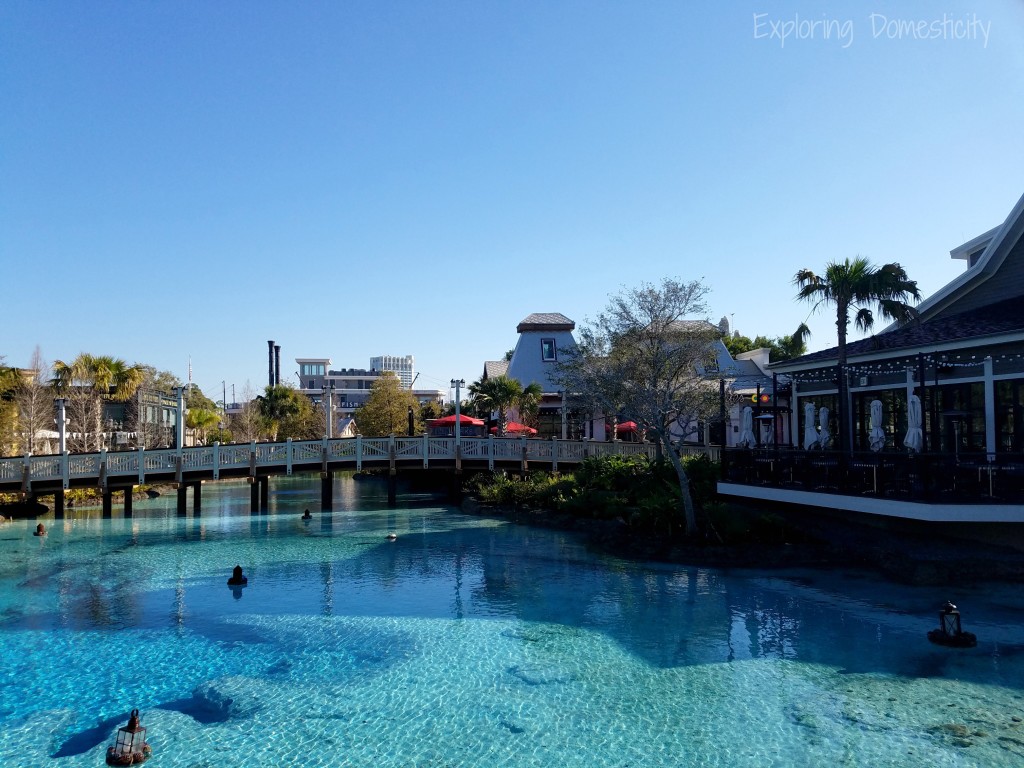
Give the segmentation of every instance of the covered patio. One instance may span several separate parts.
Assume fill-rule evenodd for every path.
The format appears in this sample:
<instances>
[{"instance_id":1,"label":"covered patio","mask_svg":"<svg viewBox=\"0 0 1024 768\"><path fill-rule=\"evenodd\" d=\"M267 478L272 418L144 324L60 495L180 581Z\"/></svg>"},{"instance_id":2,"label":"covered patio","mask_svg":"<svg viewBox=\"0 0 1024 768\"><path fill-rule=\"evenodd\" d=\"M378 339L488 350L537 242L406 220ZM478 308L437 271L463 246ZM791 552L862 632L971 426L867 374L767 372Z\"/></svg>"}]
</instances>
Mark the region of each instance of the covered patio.
<instances>
[{"instance_id":1,"label":"covered patio","mask_svg":"<svg viewBox=\"0 0 1024 768\"><path fill-rule=\"evenodd\" d=\"M917 321L847 345L847 364L840 368L834 348L770 366L776 375L791 384L790 434L802 438L776 446L725 450L720 493L864 511L887 509L879 514L921 516L898 506L909 502L937 508L951 506L1003 507L1001 512L974 512L970 519L1023 518L1022 509L1007 510L1024 502L1024 197L1001 226L951 251L951 257L967 261L967 271L921 304ZM837 450L852 436L852 451ZM845 380L845 397L839 401L840 381ZM860 499L857 503L836 498L842 496Z\"/></svg>"}]
</instances>

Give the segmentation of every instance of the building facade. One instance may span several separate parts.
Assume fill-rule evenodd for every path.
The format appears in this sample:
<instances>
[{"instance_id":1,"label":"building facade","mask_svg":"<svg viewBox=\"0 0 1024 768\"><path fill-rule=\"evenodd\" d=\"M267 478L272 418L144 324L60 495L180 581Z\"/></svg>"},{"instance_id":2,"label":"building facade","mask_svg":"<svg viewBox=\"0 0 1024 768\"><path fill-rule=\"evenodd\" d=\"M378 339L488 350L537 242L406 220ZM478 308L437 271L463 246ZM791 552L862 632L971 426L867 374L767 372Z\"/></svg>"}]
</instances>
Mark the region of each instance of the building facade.
<instances>
[{"instance_id":1,"label":"building facade","mask_svg":"<svg viewBox=\"0 0 1024 768\"><path fill-rule=\"evenodd\" d=\"M412 389L416 377L414 355L401 356L389 355L382 355L370 358L370 368L381 372L388 371L396 373L403 389Z\"/></svg>"}]
</instances>

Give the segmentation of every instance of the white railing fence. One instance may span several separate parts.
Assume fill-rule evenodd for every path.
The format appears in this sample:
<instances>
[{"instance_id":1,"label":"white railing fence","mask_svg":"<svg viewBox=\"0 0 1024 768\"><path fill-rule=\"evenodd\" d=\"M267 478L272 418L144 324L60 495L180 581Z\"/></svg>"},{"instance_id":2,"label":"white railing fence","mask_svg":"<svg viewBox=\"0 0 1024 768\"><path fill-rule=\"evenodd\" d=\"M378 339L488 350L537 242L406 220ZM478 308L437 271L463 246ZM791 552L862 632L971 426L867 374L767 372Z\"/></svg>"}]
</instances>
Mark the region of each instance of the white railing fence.
<instances>
[{"instance_id":1,"label":"white railing fence","mask_svg":"<svg viewBox=\"0 0 1024 768\"><path fill-rule=\"evenodd\" d=\"M52 484L59 480L66 489L71 482L104 484L115 478L141 484L150 476L158 475L164 480L171 473L179 482L183 473L206 474L217 480L224 471L255 473L292 473L294 466L310 472L316 466L338 468L339 464L359 470L367 463L374 467L418 463L427 468L432 461L465 462L478 466L485 462L492 470L496 463L525 462L531 469L551 469L578 464L588 456L629 455L655 456L655 445L648 443L573 441L491 437L460 438L458 451L453 437L420 437L351 438L203 446L179 449L135 450L116 452L31 456L0 459L0 486L12 491L16 486L26 491L33 482ZM717 449L687 446L680 451L684 455L704 453L717 460Z\"/></svg>"}]
</instances>

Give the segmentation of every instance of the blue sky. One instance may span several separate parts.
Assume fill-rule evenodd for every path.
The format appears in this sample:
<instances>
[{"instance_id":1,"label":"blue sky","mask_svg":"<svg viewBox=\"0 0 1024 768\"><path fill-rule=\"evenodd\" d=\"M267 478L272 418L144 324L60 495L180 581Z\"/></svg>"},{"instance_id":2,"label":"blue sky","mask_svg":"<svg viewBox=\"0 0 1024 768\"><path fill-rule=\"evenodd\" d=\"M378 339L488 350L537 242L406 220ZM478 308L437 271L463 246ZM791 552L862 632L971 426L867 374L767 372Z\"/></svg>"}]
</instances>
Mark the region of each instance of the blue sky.
<instances>
[{"instance_id":1,"label":"blue sky","mask_svg":"<svg viewBox=\"0 0 1024 768\"><path fill-rule=\"evenodd\" d=\"M266 385L266 340L281 344L283 373L294 383L294 357L330 356L334 367L365 367L376 354L415 355L421 385L447 389L451 377L472 380L516 342L516 324L531 312L560 312L582 324L605 307L610 292L667 277L704 280L711 288L709 320L728 316L743 334L787 335L808 316L790 281L797 270L856 255L901 263L927 296L960 272L948 250L1002 222L1024 190L1024 5L1017 0L982 2L350 2L6 2L0 10L0 253L5 279L0 351L10 365L26 365L36 345L51 362L87 351L168 369L185 379L190 355L194 381L212 396ZM834 346L834 320L813 315L811 349ZM917 23L928 39L906 36Z\"/></svg>"}]
</instances>

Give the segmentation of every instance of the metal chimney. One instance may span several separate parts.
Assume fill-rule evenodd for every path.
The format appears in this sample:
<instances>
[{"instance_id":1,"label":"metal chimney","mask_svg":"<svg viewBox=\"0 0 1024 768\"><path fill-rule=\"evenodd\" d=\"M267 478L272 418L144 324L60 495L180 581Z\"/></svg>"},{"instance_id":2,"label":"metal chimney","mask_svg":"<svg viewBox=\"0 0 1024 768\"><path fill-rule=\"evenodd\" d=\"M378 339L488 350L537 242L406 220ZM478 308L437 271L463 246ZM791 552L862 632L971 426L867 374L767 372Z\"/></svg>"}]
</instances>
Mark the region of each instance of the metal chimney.
<instances>
[{"instance_id":1,"label":"metal chimney","mask_svg":"<svg viewBox=\"0 0 1024 768\"><path fill-rule=\"evenodd\" d=\"M280 353L281 349L280 345L274 345L275 367L275 371L274 382L275 386L280 384Z\"/></svg>"},{"instance_id":2,"label":"metal chimney","mask_svg":"<svg viewBox=\"0 0 1024 768\"><path fill-rule=\"evenodd\" d=\"M274 375L275 371L274 364L274 354L275 344L273 340L268 340L268 386L275 386Z\"/></svg>"}]
</instances>

